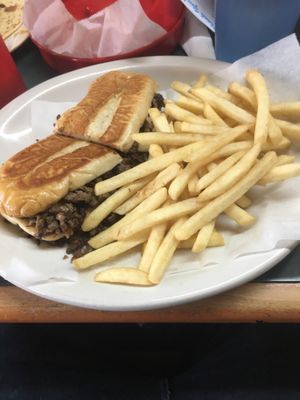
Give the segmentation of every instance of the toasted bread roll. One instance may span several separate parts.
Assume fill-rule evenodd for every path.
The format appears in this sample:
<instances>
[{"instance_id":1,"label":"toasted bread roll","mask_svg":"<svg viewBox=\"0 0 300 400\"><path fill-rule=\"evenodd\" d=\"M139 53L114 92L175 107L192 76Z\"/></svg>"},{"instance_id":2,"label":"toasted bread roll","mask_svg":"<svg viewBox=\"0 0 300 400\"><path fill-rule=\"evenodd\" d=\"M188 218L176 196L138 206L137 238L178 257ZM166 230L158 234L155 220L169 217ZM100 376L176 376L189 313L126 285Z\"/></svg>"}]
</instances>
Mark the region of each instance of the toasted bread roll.
<instances>
[{"instance_id":1,"label":"toasted bread roll","mask_svg":"<svg viewBox=\"0 0 300 400\"><path fill-rule=\"evenodd\" d=\"M34 235L34 229L28 227L24 219L32 217L46 210L58 202L71 191L79 188L108 171L123 160L117 153L107 147L57 135L53 135L26 148L15 155L3 164L0 169L0 213L12 223L16 223L29 233Z\"/></svg>"},{"instance_id":2,"label":"toasted bread roll","mask_svg":"<svg viewBox=\"0 0 300 400\"><path fill-rule=\"evenodd\" d=\"M149 77L145 75L118 71L112 71L98 78L92 83L86 96L75 106L65 112L57 121L54 128L55 133L106 145L119 150L126 152L130 149L133 144L130 134L138 132L145 120L156 90L156 83Z\"/></svg>"}]
</instances>

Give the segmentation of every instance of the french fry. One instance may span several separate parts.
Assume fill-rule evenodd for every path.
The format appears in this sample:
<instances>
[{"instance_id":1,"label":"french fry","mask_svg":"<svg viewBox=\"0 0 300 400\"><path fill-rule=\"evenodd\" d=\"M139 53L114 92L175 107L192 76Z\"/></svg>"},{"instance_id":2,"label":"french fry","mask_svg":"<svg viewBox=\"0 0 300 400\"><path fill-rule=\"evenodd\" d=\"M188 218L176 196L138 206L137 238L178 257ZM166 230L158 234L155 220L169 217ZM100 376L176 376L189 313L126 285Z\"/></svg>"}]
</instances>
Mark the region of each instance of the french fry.
<instances>
[{"instance_id":1,"label":"french fry","mask_svg":"<svg viewBox=\"0 0 300 400\"><path fill-rule=\"evenodd\" d=\"M173 90L182 95L192 99L196 98L188 91L191 89L191 86L183 82L179 81L173 81L170 86Z\"/></svg>"},{"instance_id":2,"label":"french fry","mask_svg":"<svg viewBox=\"0 0 300 400\"><path fill-rule=\"evenodd\" d=\"M248 226L253 224L256 220L256 218L252 215L236 204L232 204L232 205L225 209L224 213L232 219L238 224L241 226Z\"/></svg>"},{"instance_id":3,"label":"french fry","mask_svg":"<svg viewBox=\"0 0 300 400\"><path fill-rule=\"evenodd\" d=\"M239 151L245 151L249 149L253 146L253 142L251 141L237 141L239 142L230 143L226 145L217 152L215 153L216 155L217 156L213 159L221 158L225 158Z\"/></svg>"},{"instance_id":4,"label":"french fry","mask_svg":"<svg viewBox=\"0 0 300 400\"><path fill-rule=\"evenodd\" d=\"M183 200L178 202L147 213L147 215L144 214L141 218L136 218L133 223L127 224L116 231L115 239L119 240L123 240L129 238L137 233L154 226L165 222L191 214L203 207L203 204L199 203L196 198L189 198L191 199Z\"/></svg>"},{"instance_id":5,"label":"french fry","mask_svg":"<svg viewBox=\"0 0 300 400\"><path fill-rule=\"evenodd\" d=\"M198 143L193 143L182 147L140 164L120 174L100 182L95 185L95 191L96 195L104 194L134 181L161 170L173 163L191 159L198 159L205 158L226 144L235 140L248 129L248 125L241 125L231 130L231 133L218 136L218 140L205 143L202 141Z\"/></svg>"},{"instance_id":6,"label":"french fry","mask_svg":"<svg viewBox=\"0 0 300 400\"><path fill-rule=\"evenodd\" d=\"M160 156L164 154L164 152L161 146L157 144L153 144L149 146L149 154L150 158L154 158Z\"/></svg>"},{"instance_id":7,"label":"french fry","mask_svg":"<svg viewBox=\"0 0 300 400\"><path fill-rule=\"evenodd\" d=\"M249 129L249 125L239 125L231 129L229 133L220 134L215 138L204 145L200 143L196 152L196 146L194 151L190 151L184 159L185 162L191 162L206 158L216 151L220 149L227 144L233 142L239 138L243 134Z\"/></svg>"},{"instance_id":8,"label":"french fry","mask_svg":"<svg viewBox=\"0 0 300 400\"><path fill-rule=\"evenodd\" d=\"M86 254L83 256L72 261L74 265L78 270L86 269L94 265L99 264L125 252L139 245L147 240L148 235L143 234L136 238L130 240L113 242L106 245L98 249Z\"/></svg>"},{"instance_id":9,"label":"french fry","mask_svg":"<svg viewBox=\"0 0 300 400\"><path fill-rule=\"evenodd\" d=\"M126 201L119 206L115 211L118 215L125 215L133 209L152 194L161 188L165 186L176 177L181 169L180 164L174 163L169 166L165 169L160 172L156 177L145 185L142 190L136 191L136 193Z\"/></svg>"},{"instance_id":10,"label":"french fry","mask_svg":"<svg viewBox=\"0 0 300 400\"><path fill-rule=\"evenodd\" d=\"M229 127L229 125L225 122L223 118L221 118L217 112L206 102L204 104L203 114L205 118L212 121L215 125L223 127Z\"/></svg>"},{"instance_id":11,"label":"french fry","mask_svg":"<svg viewBox=\"0 0 300 400\"><path fill-rule=\"evenodd\" d=\"M139 269L143 271L148 273L150 269L152 262L163 239L164 238L167 227L168 224L166 222L161 224L157 225L152 228L148 239L145 245L139 265Z\"/></svg>"},{"instance_id":12,"label":"french fry","mask_svg":"<svg viewBox=\"0 0 300 400\"><path fill-rule=\"evenodd\" d=\"M218 140L211 142L207 145L208 147L202 146L196 154L195 159L190 162L172 182L169 187L168 193L172 200L177 200L187 185L191 177L204 165L214 160L220 156L221 150L219 154L217 151L221 147L227 144L228 142L233 140L241 134L246 130L247 130L247 126L241 126L232 129L231 133L220 136ZM206 148L211 148L209 153Z\"/></svg>"},{"instance_id":13,"label":"french fry","mask_svg":"<svg viewBox=\"0 0 300 400\"><path fill-rule=\"evenodd\" d=\"M262 185L279 182L290 178L295 177L300 175L300 165L299 163L296 163L292 164L288 164L277 166L276 166L269 171L258 183L258 184Z\"/></svg>"},{"instance_id":14,"label":"french fry","mask_svg":"<svg viewBox=\"0 0 300 400\"><path fill-rule=\"evenodd\" d=\"M286 149L291 145L291 141L287 138L283 136L281 142L276 145L268 141L263 144L262 149L263 151L278 150L282 150Z\"/></svg>"},{"instance_id":15,"label":"french fry","mask_svg":"<svg viewBox=\"0 0 300 400\"><path fill-rule=\"evenodd\" d=\"M141 144L146 145L157 144L162 145L181 146L192 143L199 142L206 139L202 134L193 133L179 134L175 133L169 134L171 133L157 132L152 132L150 133L139 133L131 135L132 139Z\"/></svg>"},{"instance_id":16,"label":"french fry","mask_svg":"<svg viewBox=\"0 0 300 400\"><path fill-rule=\"evenodd\" d=\"M285 136L289 139L294 140L299 140L300 138L300 125L298 125L294 123L278 119L275 119L276 124L277 124L282 131L284 135Z\"/></svg>"},{"instance_id":17,"label":"french fry","mask_svg":"<svg viewBox=\"0 0 300 400\"><path fill-rule=\"evenodd\" d=\"M219 231L214 230L211 236L207 245L207 247L220 247L225 245L225 242L223 237ZM193 246L197 236L196 234L186 240L182 241L179 242L178 247L180 249L192 249Z\"/></svg>"},{"instance_id":18,"label":"french fry","mask_svg":"<svg viewBox=\"0 0 300 400\"><path fill-rule=\"evenodd\" d=\"M91 238L88 243L92 248L98 248L107 244L115 240L116 231L128 223L130 223L140 216L144 215L153 210L160 207L167 199L167 192L166 188L160 188L159 190L151 195L141 203L137 207L124 217L113 225Z\"/></svg>"},{"instance_id":19,"label":"french fry","mask_svg":"<svg viewBox=\"0 0 300 400\"><path fill-rule=\"evenodd\" d=\"M237 101L234 95L225 91L218 87L210 84L206 85L204 88L213 93L219 97L226 99L231 102L235 104Z\"/></svg>"},{"instance_id":20,"label":"french fry","mask_svg":"<svg viewBox=\"0 0 300 400\"><path fill-rule=\"evenodd\" d=\"M149 181L149 177L139 180L120 189L114 193L104 201L97 207L86 216L81 227L82 231L89 231L95 228L112 212L121 204L126 200L133 195L140 189L144 187Z\"/></svg>"},{"instance_id":21,"label":"french fry","mask_svg":"<svg viewBox=\"0 0 300 400\"><path fill-rule=\"evenodd\" d=\"M276 146L281 144L282 143L283 137L282 131L274 119L271 114L269 114L269 118L268 135L272 144Z\"/></svg>"},{"instance_id":22,"label":"french fry","mask_svg":"<svg viewBox=\"0 0 300 400\"><path fill-rule=\"evenodd\" d=\"M197 174L195 174L194 173L188 182L188 191L191 196L196 196L198 193L196 189L196 186L198 182L198 178L199 179Z\"/></svg>"},{"instance_id":23,"label":"french fry","mask_svg":"<svg viewBox=\"0 0 300 400\"><path fill-rule=\"evenodd\" d=\"M195 100L191 98L181 95L175 100L175 104L176 104L180 107L192 112L192 113L197 114L201 114L203 111L204 106L203 103L198 100L199 99Z\"/></svg>"},{"instance_id":24,"label":"french fry","mask_svg":"<svg viewBox=\"0 0 300 400\"><path fill-rule=\"evenodd\" d=\"M270 105L270 111L274 117L285 118L290 118L295 119L293 118L299 119L300 117L300 101L294 101L292 102L286 102L274 103Z\"/></svg>"},{"instance_id":25,"label":"french fry","mask_svg":"<svg viewBox=\"0 0 300 400\"><path fill-rule=\"evenodd\" d=\"M151 159L132 168L120 174L106 180L104 180L95 185L95 191L96 195L98 195L106 193L116 189L122 186L161 170L167 167L173 163L182 161L190 155L190 153L194 153L199 147L203 147L202 141L199 146L197 143L190 144L155 158Z\"/></svg>"},{"instance_id":26,"label":"french fry","mask_svg":"<svg viewBox=\"0 0 300 400\"><path fill-rule=\"evenodd\" d=\"M252 203L251 199L245 195L242 196L242 197L235 202L238 206L245 209L249 207Z\"/></svg>"},{"instance_id":27,"label":"french fry","mask_svg":"<svg viewBox=\"0 0 300 400\"><path fill-rule=\"evenodd\" d=\"M262 75L256 70L248 70L246 74L246 78L248 82L252 87L255 93L257 101L257 111L255 127L254 138L254 143L258 143L262 144L266 142L268 134L269 126L269 96L266 84L264 79Z\"/></svg>"},{"instance_id":28,"label":"french fry","mask_svg":"<svg viewBox=\"0 0 300 400\"><path fill-rule=\"evenodd\" d=\"M206 83L207 77L205 74L201 74L198 79L192 87L193 88L199 88L204 87L205 83Z\"/></svg>"},{"instance_id":29,"label":"french fry","mask_svg":"<svg viewBox=\"0 0 300 400\"><path fill-rule=\"evenodd\" d=\"M148 275L144 272L135 268L126 267L128 268L112 268L101 271L96 274L95 279L96 282L109 283L121 284L130 285L145 286L149 286L153 285L148 279Z\"/></svg>"},{"instance_id":30,"label":"french fry","mask_svg":"<svg viewBox=\"0 0 300 400\"><path fill-rule=\"evenodd\" d=\"M186 122L179 122L177 126L180 127L180 132L185 132L196 133L206 135L210 135L214 136L222 133L226 133L231 131L231 128L225 127L219 125L219 126L212 125L208 126L202 124L198 124Z\"/></svg>"},{"instance_id":31,"label":"french fry","mask_svg":"<svg viewBox=\"0 0 300 400\"><path fill-rule=\"evenodd\" d=\"M190 122L206 125L212 125L212 122L191 112L182 108L175 104L167 103L165 107L165 113L172 118L177 121Z\"/></svg>"},{"instance_id":32,"label":"french fry","mask_svg":"<svg viewBox=\"0 0 300 400\"><path fill-rule=\"evenodd\" d=\"M276 164L277 156L275 152L269 152L264 155L262 159L257 162L246 175L227 191L207 204L186 221L180 228L175 230L175 237L179 240L186 240L202 228L207 223L215 219L227 208L234 203L240 198L265 175Z\"/></svg>"},{"instance_id":33,"label":"french fry","mask_svg":"<svg viewBox=\"0 0 300 400\"><path fill-rule=\"evenodd\" d=\"M241 159L238 161L231 167L222 175L218 178L214 180L211 184L202 191L198 197L199 201L206 201L210 199L214 198L222 194L239 180L244 175L248 172L255 162L261 150L261 145L258 143L251 148L247 153L243 155Z\"/></svg>"},{"instance_id":34,"label":"french fry","mask_svg":"<svg viewBox=\"0 0 300 400\"><path fill-rule=\"evenodd\" d=\"M227 158L206 174L199 179L197 183L196 188L197 193L200 193L200 191L207 187L219 177L222 175L238 161L245 153L245 151L241 151L236 153Z\"/></svg>"},{"instance_id":35,"label":"french fry","mask_svg":"<svg viewBox=\"0 0 300 400\"><path fill-rule=\"evenodd\" d=\"M148 111L150 117L153 123L155 130L159 132L170 132L170 127L167 118L165 114L158 111L158 109L156 108L150 108Z\"/></svg>"},{"instance_id":36,"label":"french fry","mask_svg":"<svg viewBox=\"0 0 300 400\"><path fill-rule=\"evenodd\" d=\"M283 154L284 155L279 155L278 158L278 162L277 160L276 166L284 165L286 164L290 164L294 162L295 161L295 157L291 155Z\"/></svg>"},{"instance_id":37,"label":"french fry","mask_svg":"<svg viewBox=\"0 0 300 400\"><path fill-rule=\"evenodd\" d=\"M247 87L241 85L237 82L232 82L229 86L228 91L229 89L229 92L237 97L241 98L249 107L255 111L257 111L257 101L255 93L250 89Z\"/></svg>"},{"instance_id":38,"label":"french fry","mask_svg":"<svg viewBox=\"0 0 300 400\"><path fill-rule=\"evenodd\" d=\"M207 247L215 226L215 221L213 220L205 225L200 229L193 246L192 251L196 253L200 253L202 251Z\"/></svg>"},{"instance_id":39,"label":"french fry","mask_svg":"<svg viewBox=\"0 0 300 400\"><path fill-rule=\"evenodd\" d=\"M179 241L174 237L173 232L181 226L186 220L186 218L181 218L174 223L164 238L157 252L156 253L150 268L148 278L152 283L157 284L160 282L175 251L178 245Z\"/></svg>"},{"instance_id":40,"label":"french fry","mask_svg":"<svg viewBox=\"0 0 300 400\"><path fill-rule=\"evenodd\" d=\"M218 111L227 116L231 118L235 121L242 124L255 124L255 117L251 114L243 109L237 106L228 100L222 97L220 97L205 88L199 89L191 89L191 93L200 98L205 102L209 103L218 113Z\"/></svg>"},{"instance_id":41,"label":"french fry","mask_svg":"<svg viewBox=\"0 0 300 400\"><path fill-rule=\"evenodd\" d=\"M229 86L229 92L239 97L247 104L248 104L251 109L257 111L257 101L255 93L250 89L244 86L243 86L236 82L232 82ZM276 146L281 142L283 138L281 130L274 119L269 112L269 119L268 134L272 143Z\"/></svg>"}]
</instances>

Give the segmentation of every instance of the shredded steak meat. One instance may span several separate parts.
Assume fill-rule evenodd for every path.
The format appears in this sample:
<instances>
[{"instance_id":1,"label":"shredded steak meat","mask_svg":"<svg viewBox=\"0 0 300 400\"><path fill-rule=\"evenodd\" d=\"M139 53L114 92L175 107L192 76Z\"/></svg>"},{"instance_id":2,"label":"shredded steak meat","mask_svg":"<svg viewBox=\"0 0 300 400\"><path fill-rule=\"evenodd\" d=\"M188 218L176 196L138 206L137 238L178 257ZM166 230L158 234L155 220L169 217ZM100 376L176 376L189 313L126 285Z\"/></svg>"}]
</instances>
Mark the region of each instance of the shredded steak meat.
<instances>
[{"instance_id":1,"label":"shredded steak meat","mask_svg":"<svg viewBox=\"0 0 300 400\"><path fill-rule=\"evenodd\" d=\"M158 93L156 93L153 98L152 102L152 106L153 108L157 108L161 111L165 106L165 104L164 99L162 95Z\"/></svg>"}]
</instances>

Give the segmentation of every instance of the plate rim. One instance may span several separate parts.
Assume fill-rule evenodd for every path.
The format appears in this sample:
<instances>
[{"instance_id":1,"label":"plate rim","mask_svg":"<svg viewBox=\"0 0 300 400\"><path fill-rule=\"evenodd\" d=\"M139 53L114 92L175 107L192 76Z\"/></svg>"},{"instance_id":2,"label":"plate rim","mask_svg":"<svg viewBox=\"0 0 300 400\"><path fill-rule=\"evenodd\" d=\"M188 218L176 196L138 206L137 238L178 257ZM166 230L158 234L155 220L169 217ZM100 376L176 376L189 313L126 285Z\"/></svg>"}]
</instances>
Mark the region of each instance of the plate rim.
<instances>
[{"instance_id":1,"label":"plate rim","mask_svg":"<svg viewBox=\"0 0 300 400\"><path fill-rule=\"evenodd\" d=\"M165 62L185 64L187 66L194 63L219 64L221 69L222 67L226 68L229 64L221 61L193 57L179 56L152 56L148 57L139 57L130 59L111 61L105 63L89 66L59 75L45 81L23 93L0 110L0 127L17 113L43 94L71 81L107 72L111 70L123 70L127 68L144 67L148 67L152 65L157 65L158 60L165 65ZM37 289L39 286L28 287L12 280L8 280L16 286L30 293L46 299L78 307L108 311L143 311L163 308L190 303L197 300L210 297L242 285L256 278L269 270L288 255L297 244L297 241L293 241L290 247L278 249L273 249L267 252L270 256L263 263L262 270L259 265L243 274L225 281L216 286L206 294L204 289L202 294L195 291L188 294L177 295L172 298L163 298L158 302L151 302L148 304L139 304L135 306L127 306L111 307L108 305L90 304L84 304L73 299L63 298L57 298L48 294L43 293Z\"/></svg>"}]
</instances>

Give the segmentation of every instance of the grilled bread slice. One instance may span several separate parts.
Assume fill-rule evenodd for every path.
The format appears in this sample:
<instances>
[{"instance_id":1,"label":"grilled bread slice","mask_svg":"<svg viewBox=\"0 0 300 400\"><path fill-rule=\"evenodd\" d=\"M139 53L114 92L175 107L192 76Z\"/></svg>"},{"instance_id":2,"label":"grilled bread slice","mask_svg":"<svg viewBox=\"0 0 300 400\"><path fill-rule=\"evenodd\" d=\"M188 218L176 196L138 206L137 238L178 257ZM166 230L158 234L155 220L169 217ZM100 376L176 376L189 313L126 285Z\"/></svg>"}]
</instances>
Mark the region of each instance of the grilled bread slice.
<instances>
[{"instance_id":1,"label":"grilled bread slice","mask_svg":"<svg viewBox=\"0 0 300 400\"><path fill-rule=\"evenodd\" d=\"M55 133L106 145L121 151L126 152L132 147L133 141L131 138L131 134L139 131L147 116L153 98L156 91L156 82L146 75L119 71L112 71L98 78L92 83L86 96L76 105L64 113L56 122L54 129Z\"/></svg>"},{"instance_id":2,"label":"grilled bread slice","mask_svg":"<svg viewBox=\"0 0 300 400\"><path fill-rule=\"evenodd\" d=\"M70 192L79 188L110 170L123 160L121 156L111 149L100 145L57 135L52 135L26 148L15 155L3 164L0 169L0 212L2 216L11 222L17 224L24 230L35 237L36 229L28 224L28 219L41 213L60 201ZM46 240L55 240L62 236L54 234Z\"/></svg>"}]
</instances>

